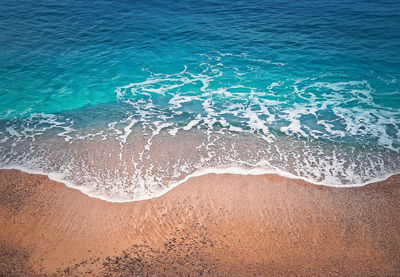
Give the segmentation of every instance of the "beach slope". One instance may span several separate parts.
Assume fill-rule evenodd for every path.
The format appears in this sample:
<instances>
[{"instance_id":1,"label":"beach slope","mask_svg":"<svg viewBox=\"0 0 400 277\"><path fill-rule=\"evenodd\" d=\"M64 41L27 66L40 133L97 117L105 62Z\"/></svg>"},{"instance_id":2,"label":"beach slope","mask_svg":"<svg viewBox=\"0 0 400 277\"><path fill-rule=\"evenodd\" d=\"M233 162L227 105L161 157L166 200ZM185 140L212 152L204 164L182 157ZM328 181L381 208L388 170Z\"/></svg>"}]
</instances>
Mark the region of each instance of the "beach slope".
<instances>
[{"instance_id":1,"label":"beach slope","mask_svg":"<svg viewBox=\"0 0 400 277\"><path fill-rule=\"evenodd\" d=\"M46 176L29 174L16 170L0 170L0 276L200 276L292 276L396 276L400 276L400 175L395 175L384 181L357 188L332 188L312 185L300 180L293 180L273 175L252 176L234 175L208 175L191 179L161 197L145 201L126 203L112 203L89 197L60 183L49 180Z\"/></svg>"}]
</instances>

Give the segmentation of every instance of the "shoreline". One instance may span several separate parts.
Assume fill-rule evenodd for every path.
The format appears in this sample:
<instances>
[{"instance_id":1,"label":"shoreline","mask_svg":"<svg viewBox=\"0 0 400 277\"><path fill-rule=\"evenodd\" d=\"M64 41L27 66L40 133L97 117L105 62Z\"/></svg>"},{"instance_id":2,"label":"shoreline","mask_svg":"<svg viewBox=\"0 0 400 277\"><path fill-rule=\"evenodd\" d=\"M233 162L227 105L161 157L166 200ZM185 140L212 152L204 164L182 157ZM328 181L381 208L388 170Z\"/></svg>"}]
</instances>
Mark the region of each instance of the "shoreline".
<instances>
[{"instance_id":1,"label":"shoreline","mask_svg":"<svg viewBox=\"0 0 400 277\"><path fill-rule=\"evenodd\" d=\"M25 173L37 175L42 175L48 177L50 180L64 184L66 187L77 190L91 198L98 199L112 203L127 203L145 201L161 197L181 185L187 182L191 179L213 174L220 175L229 174L233 175L248 176L276 175L280 177L287 178L293 180L300 180L315 186L319 186L333 188L354 188L367 186L378 182L382 182L392 177L400 174L400 172L393 173L389 173L381 177L377 177L372 179L367 182L358 184L331 185L321 182L315 182L307 178L299 176L277 169L252 168L246 169L239 167L215 168L204 168L187 175L176 183L168 188L162 190L154 196L144 197L138 199L122 200L116 200L108 197L95 195L91 190L86 187L78 186L67 180L62 177L62 173L47 173L43 171L27 169L21 166L13 166L9 167L0 167L0 170L18 170Z\"/></svg>"},{"instance_id":2,"label":"shoreline","mask_svg":"<svg viewBox=\"0 0 400 277\"><path fill-rule=\"evenodd\" d=\"M297 275L376 276L400 274L400 175L395 175L384 181L357 188L338 189L313 185L301 180L294 180L274 175L245 176L241 175L215 174L194 178L162 196L145 201L125 203L112 203L90 197L61 183L49 180L48 176L34 175L15 170L0 170L0 272L7 276L93 276L160 275L173 276L180 275L201 276Z\"/></svg>"}]
</instances>

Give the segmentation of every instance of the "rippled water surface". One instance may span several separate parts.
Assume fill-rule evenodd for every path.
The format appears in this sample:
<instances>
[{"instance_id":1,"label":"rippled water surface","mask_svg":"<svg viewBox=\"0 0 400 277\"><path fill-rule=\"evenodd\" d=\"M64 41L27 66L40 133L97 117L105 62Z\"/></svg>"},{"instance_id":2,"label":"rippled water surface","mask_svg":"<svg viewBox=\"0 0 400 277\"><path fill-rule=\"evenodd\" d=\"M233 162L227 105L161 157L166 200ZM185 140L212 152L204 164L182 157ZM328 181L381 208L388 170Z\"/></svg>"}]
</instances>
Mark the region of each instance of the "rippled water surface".
<instances>
[{"instance_id":1,"label":"rippled water surface","mask_svg":"<svg viewBox=\"0 0 400 277\"><path fill-rule=\"evenodd\" d=\"M272 172L293 177L299 177L319 184L335 186L361 185L400 171L400 1L124 1L12 1L2 0L0 6L0 167L17 168L46 173L93 196L114 201L140 200L160 195L191 176L209 172L258 173Z\"/></svg>"}]
</instances>

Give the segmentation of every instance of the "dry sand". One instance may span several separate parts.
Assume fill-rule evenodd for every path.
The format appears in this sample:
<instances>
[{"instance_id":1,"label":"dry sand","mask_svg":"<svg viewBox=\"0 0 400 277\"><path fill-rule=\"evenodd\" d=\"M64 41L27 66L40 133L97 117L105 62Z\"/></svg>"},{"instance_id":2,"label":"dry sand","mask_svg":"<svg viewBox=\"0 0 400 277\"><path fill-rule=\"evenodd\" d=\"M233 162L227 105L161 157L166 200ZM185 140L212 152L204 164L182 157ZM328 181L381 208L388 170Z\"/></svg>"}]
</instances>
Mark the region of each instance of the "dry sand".
<instances>
[{"instance_id":1,"label":"dry sand","mask_svg":"<svg viewBox=\"0 0 400 277\"><path fill-rule=\"evenodd\" d=\"M15 170L0 170L0 276L195 276L199 275L220 276L400 276L400 175L394 176L385 181L360 188L343 189L314 186L302 181L289 179L273 175L253 176L229 175L209 175L192 179L161 197L147 201L127 203L111 203L89 197L76 190L50 180L45 176L28 174Z\"/></svg>"}]
</instances>

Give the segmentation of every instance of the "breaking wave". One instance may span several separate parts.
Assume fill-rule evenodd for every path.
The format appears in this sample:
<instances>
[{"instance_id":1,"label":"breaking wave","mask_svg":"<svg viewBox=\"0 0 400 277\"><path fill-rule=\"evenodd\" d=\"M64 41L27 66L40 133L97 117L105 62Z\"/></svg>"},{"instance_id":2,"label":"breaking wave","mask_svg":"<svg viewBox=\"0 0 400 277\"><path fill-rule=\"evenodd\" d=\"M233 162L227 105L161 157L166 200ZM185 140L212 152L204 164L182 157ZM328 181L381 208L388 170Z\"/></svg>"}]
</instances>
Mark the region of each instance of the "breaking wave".
<instances>
[{"instance_id":1,"label":"breaking wave","mask_svg":"<svg viewBox=\"0 0 400 277\"><path fill-rule=\"evenodd\" d=\"M143 68L144 79L115 89L115 102L53 114L43 113L28 113L24 116L0 121L0 168L21 168L29 172L41 172L80 190L91 196L118 202L148 199L162 194L191 177L209 173L261 174L274 173L293 178L299 178L318 184L341 187L358 186L399 172L400 156L400 111L382 103L385 94L375 92L376 88L389 82L399 85L398 80L384 74L361 80L333 72L304 78L292 78L281 74L278 80L273 72L284 72L289 65L268 60L254 59L245 54L236 55L228 53L213 52L198 55L199 62L189 66L182 65L182 71L175 73L154 72L149 69Z\"/></svg>"}]
</instances>

